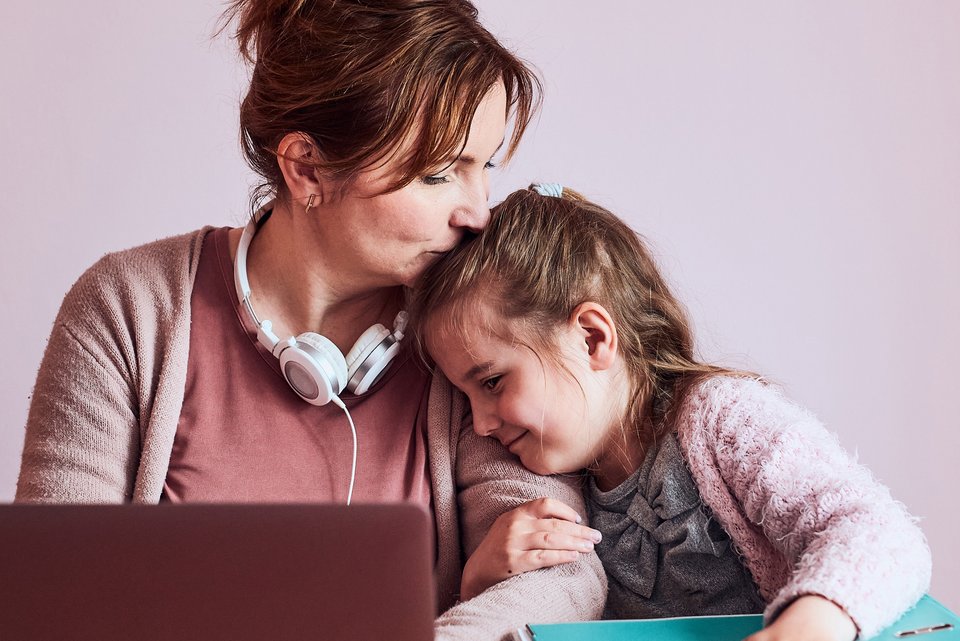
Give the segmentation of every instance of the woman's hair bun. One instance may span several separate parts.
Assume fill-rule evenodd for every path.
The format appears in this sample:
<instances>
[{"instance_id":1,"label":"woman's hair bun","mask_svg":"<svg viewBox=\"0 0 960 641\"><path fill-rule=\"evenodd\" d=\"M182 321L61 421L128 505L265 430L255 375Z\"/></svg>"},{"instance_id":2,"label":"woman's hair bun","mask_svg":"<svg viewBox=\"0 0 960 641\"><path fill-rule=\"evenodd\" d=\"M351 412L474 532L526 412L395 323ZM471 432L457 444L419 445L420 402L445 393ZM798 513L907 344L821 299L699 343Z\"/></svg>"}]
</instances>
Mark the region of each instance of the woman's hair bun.
<instances>
[{"instance_id":1,"label":"woman's hair bun","mask_svg":"<svg viewBox=\"0 0 960 641\"><path fill-rule=\"evenodd\" d=\"M240 54L249 62L254 62L260 52L272 41L283 33L296 19L300 13L311 0L231 0L221 17L218 33L222 33L236 23L234 36L237 41Z\"/></svg>"},{"instance_id":2,"label":"woman's hair bun","mask_svg":"<svg viewBox=\"0 0 960 641\"><path fill-rule=\"evenodd\" d=\"M415 138L393 169L390 189L400 188L454 156L468 136L473 114L492 86L503 84L509 111L515 115L513 131L504 154L504 161L513 153L538 104L541 86L535 73L497 41L479 22L475 6L468 0L230 0L221 18L220 32L231 30L242 56L252 64L251 83L240 109L241 140L248 163L264 180L254 198L285 195L286 185L277 161L278 145L287 135L296 134L313 149L307 154L298 156L298 161L312 166L336 190L349 185L352 178Z\"/></svg>"}]
</instances>

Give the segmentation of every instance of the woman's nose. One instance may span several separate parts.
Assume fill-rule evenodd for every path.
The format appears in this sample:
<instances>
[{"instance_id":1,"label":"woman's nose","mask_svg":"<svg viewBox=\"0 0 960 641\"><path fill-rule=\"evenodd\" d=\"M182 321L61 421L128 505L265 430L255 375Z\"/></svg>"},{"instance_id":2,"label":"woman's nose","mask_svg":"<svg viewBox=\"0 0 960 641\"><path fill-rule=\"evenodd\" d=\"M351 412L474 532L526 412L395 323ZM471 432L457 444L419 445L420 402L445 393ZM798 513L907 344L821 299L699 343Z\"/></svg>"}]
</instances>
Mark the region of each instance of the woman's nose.
<instances>
[{"instance_id":1,"label":"woman's nose","mask_svg":"<svg viewBox=\"0 0 960 641\"><path fill-rule=\"evenodd\" d=\"M487 180L485 175L482 180L476 182L464 190L463 200L458 207L451 221L452 226L466 228L472 232L478 233L490 222L489 191Z\"/></svg>"},{"instance_id":2,"label":"woman's nose","mask_svg":"<svg viewBox=\"0 0 960 641\"><path fill-rule=\"evenodd\" d=\"M483 206L471 209L468 215L464 216L461 226L468 229L474 233L478 233L486 227L490 220L490 210L485 202Z\"/></svg>"}]
</instances>

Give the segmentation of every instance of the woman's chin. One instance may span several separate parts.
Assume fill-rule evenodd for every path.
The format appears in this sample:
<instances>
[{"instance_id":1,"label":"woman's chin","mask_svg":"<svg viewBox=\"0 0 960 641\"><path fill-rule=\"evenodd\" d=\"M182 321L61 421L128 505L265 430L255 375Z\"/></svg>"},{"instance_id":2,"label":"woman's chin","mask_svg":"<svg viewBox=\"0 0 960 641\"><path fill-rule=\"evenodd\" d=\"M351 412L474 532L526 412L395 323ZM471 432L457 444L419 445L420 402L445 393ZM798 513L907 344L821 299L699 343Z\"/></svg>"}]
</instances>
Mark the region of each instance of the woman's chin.
<instances>
[{"instance_id":1,"label":"woman's chin","mask_svg":"<svg viewBox=\"0 0 960 641\"><path fill-rule=\"evenodd\" d=\"M401 272L397 274L399 284L408 288L415 288L432 265L438 261L442 255L428 252L429 253L422 254L420 259L410 263Z\"/></svg>"}]
</instances>

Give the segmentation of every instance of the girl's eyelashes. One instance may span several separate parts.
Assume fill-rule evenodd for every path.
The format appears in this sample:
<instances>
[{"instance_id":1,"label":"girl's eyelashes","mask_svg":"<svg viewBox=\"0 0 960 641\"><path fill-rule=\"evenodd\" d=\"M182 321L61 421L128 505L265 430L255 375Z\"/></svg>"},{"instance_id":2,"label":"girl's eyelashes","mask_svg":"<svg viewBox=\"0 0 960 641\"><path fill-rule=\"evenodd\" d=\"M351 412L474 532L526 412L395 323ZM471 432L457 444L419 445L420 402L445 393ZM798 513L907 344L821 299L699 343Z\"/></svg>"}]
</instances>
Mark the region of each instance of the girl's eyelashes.
<instances>
[{"instance_id":1,"label":"girl's eyelashes","mask_svg":"<svg viewBox=\"0 0 960 641\"><path fill-rule=\"evenodd\" d=\"M496 392L499 387L499 384L503 376L498 375L487 378L481 382L482 386L488 391L492 392Z\"/></svg>"},{"instance_id":2,"label":"girl's eyelashes","mask_svg":"<svg viewBox=\"0 0 960 641\"><path fill-rule=\"evenodd\" d=\"M493 169L497 167L498 165L492 161L487 161L484 166L485 169Z\"/></svg>"}]
</instances>

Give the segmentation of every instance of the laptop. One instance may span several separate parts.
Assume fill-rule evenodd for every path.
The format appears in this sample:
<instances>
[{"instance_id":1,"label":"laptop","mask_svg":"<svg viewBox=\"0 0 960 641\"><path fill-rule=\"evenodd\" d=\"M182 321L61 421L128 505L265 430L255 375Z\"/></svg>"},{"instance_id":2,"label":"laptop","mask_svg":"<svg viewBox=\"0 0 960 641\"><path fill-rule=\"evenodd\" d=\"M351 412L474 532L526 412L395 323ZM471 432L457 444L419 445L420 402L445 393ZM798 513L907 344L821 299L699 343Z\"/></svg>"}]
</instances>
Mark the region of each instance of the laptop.
<instances>
[{"instance_id":1,"label":"laptop","mask_svg":"<svg viewBox=\"0 0 960 641\"><path fill-rule=\"evenodd\" d=\"M0 639L39 641L192 641L273 641L330 639L340 641L431 641L435 614L432 518L414 505L190 504L149 506L0 505Z\"/></svg>"}]
</instances>

